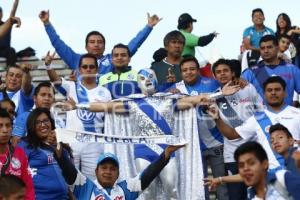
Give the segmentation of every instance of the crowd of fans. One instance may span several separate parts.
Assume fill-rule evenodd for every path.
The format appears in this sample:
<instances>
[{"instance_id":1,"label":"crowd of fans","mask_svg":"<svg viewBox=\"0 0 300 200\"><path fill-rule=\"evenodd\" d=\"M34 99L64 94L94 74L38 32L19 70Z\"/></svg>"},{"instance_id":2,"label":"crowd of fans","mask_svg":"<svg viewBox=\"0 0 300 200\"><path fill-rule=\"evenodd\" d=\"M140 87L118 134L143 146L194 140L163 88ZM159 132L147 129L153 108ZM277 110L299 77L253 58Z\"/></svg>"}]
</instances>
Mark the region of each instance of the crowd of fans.
<instances>
[{"instance_id":1,"label":"crowd of fans","mask_svg":"<svg viewBox=\"0 0 300 200\"><path fill-rule=\"evenodd\" d=\"M300 143L300 113L298 96L300 92L300 28L292 25L289 16L283 12L278 15L275 31L264 25L264 12L259 8L252 10L252 19L253 25L245 29L243 35L241 60L221 58L211 65L212 78L201 75L199 62L195 56L195 48L207 46L219 34L215 32L200 37L192 33L194 24L198 21L186 12L179 16L177 30L170 31L163 39L164 47L156 51L153 56L154 60L150 67L137 71L129 64L131 59L161 19L156 15L148 15L146 24L127 45L120 43L115 45L109 54L104 54L106 39L99 31L92 31L87 34L85 42L86 54L78 54L61 39L50 20L49 11L41 11L39 17L56 52L45 55L45 69L51 81L43 81L34 87L31 77L32 66L28 64L18 64L15 50L10 45L12 26L21 24L20 18L15 16L19 0L15 0L10 16L6 21L2 21L3 12L0 6L0 56L6 58L7 67L0 93L0 199L61 199L136 199L143 192L145 199L156 199L152 190L157 186L151 183L156 177L160 178L167 199L179 199L176 167L186 163L176 163L174 152L184 150L185 145L161 145L158 150L143 144L135 145L132 151L139 175L119 180L120 170L127 163L120 163L119 156L104 150L104 144L96 143L73 142L69 144L56 141L56 128L68 129L105 135L105 118L109 112L124 115L136 115L133 124L143 120L137 110L143 110L149 118L158 113L161 118L154 120L157 129L161 129L167 136L173 132L167 129L174 119L166 117L183 110L196 109L196 114L204 181L197 184L205 185L204 198L209 199L210 190L216 190L216 198L220 200L259 199L300 199L300 153L297 148ZM60 76L51 65L56 53L76 73L70 80ZM68 100L61 104L67 115L63 119L53 113L56 92L61 93ZM172 105L173 110L163 110L164 101ZM179 95L171 101L164 98L174 94ZM214 177L208 177L209 165ZM149 131L145 125L141 132ZM159 100L158 106L152 103Z\"/></svg>"}]
</instances>

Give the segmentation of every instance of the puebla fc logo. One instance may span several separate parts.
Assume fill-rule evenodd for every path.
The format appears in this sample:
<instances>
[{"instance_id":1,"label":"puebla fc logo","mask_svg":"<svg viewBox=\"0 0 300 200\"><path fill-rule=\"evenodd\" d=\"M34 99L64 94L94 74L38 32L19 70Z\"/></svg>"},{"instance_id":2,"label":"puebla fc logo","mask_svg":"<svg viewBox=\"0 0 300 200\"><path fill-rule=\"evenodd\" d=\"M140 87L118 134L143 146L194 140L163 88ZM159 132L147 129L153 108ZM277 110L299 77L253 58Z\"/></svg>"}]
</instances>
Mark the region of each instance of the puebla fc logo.
<instances>
[{"instance_id":1,"label":"puebla fc logo","mask_svg":"<svg viewBox=\"0 0 300 200\"><path fill-rule=\"evenodd\" d=\"M96 115L96 113L85 110L77 109L76 113L79 119L83 121L90 121L94 120L94 119Z\"/></svg>"},{"instance_id":2,"label":"puebla fc logo","mask_svg":"<svg viewBox=\"0 0 300 200\"><path fill-rule=\"evenodd\" d=\"M14 157L12 157L11 164L14 169L19 169L21 166L21 162L19 161L20 160Z\"/></svg>"}]
</instances>

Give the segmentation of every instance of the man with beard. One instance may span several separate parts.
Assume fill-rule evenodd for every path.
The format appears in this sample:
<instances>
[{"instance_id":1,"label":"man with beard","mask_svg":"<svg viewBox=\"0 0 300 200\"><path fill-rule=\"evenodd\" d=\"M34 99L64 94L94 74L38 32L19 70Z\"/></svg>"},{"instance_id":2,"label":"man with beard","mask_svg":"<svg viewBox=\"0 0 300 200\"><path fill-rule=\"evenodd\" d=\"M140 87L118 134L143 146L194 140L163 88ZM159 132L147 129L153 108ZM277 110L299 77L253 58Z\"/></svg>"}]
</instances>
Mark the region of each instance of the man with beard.
<instances>
[{"instance_id":1,"label":"man with beard","mask_svg":"<svg viewBox=\"0 0 300 200\"><path fill-rule=\"evenodd\" d=\"M263 112L257 112L240 126L233 128L226 124L220 117L219 112L214 107L210 107L208 112L215 120L217 126L220 131L224 136L230 140L237 139L241 137L245 140L252 140L259 142L265 149L268 155L269 162L270 164L270 168L276 168L283 164L284 158L280 156L272 151L270 138L269 131L269 127L274 124L280 123L287 127L292 134L294 139L298 141L300 138L300 111L297 109L284 103L284 98L286 95L285 89L286 85L285 81L281 77L275 76L267 79L263 86L264 88L267 105Z\"/></svg>"}]
</instances>

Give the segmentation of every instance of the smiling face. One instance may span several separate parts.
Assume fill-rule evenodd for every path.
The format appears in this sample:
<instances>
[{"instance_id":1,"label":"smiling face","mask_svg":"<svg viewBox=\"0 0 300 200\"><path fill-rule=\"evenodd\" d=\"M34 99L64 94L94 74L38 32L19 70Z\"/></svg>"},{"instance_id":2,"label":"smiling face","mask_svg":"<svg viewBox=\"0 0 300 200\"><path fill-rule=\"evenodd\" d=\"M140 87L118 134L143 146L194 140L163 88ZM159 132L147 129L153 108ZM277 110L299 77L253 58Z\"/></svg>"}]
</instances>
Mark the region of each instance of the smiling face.
<instances>
[{"instance_id":1,"label":"smiling face","mask_svg":"<svg viewBox=\"0 0 300 200\"><path fill-rule=\"evenodd\" d=\"M35 125L35 131L37 135L38 138L42 141L46 141L48 137L49 133L50 135L52 130L51 122L47 115L44 112L37 117Z\"/></svg>"},{"instance_id":2,"label":"smiling face","mask_svg":"<svg viewBox=\"0 0 300 200\"><path fill-rule=\"evenodd\" d=\"M8 91L16 92L17 91L21 89L22 80L23 72L20 68L12 67L10 67L8 71L7 71L5 83L6 83L6 87Z\"/></svg>"},{"instance_id":3,"label":"smiling face","mask_svg":"<svg viewBox=\"0 0 300 200\"><path fill-rule=\"evenodd\" d=\"M143 94L148 95L153 95L151 94L155 93L157 85L157 79L155 74L153 70L147 68L139 71L138 76L138 86L141 90Z\"/></svg>"},{"instance_id":4,"label":"smiling face","mask_svg":"<svg viewBox=\"0 0 300 200\"><path fill-rule=\"evenodd\" d=\"M240 155L238 161L238 167L239 173L242 178L244 182L247 186L254 186L254 187L260 184L265 178L268 167L268 162L267 160L261 161L260 162L254 154L255 153L247 153Z\"/></svg>"},{"instance_id":5,"label":"smiling face","mask_svg":"<svg viewBox=\"0 0 300 200\"><path fill-rule=\"evenodd\" d=\"M186 83L190 85L196 83L197 79L199 75L199 71L197 65L194 61L186 61L188 62L184 62L181 66L181 72L182 78L184 81Z\"/></svg>"},{"instance_id":6,"label":"smiling face","mask_svg":"<svg viewBox=\"0 0 300 200\"><path fill-rule=\"evenodd\" d=\"M281 37L279 41L278 47L280 52L283 53L287 50L288 50L289 47L291 42L290 39L283 37Z\"/></svg>"},{"instance_id":7,"label":"smiling face","mask_svg":"<svg viewBox=\"0 0 300 200\"><path fill-rule=\"evenodd\" d=\"M287 136L287 133L282 130L277 130L273 132L272 133L270 138L271 138L272 149L276 152L281 155L283 155L288 152L288 149L293 146L294 141L293 138Z\"/></svg>"},{"instance_id":8,"label":"smiling face","mask_svg":"<svg viewBox=\"0 0 300 200\"><path fill-rule=\"evenodd\" d=\"M277 23L280 29L285 29L287 27L287 23L283 16L281 15L280 15L277 20Z\"/></svg>"},{"instance_id":9,"label":"smiling face","mask_svg":"<svg viewBox=\"0 0 300 200\"><path fill-rule=\"evenodd\" d=\"M254 24L255 25L263 25L265 18L263 14L264 13L262 13L258 11L254 13L252 17L252 21Z\"/></svg>"},{"instance_id":10,"label":"smiling face","mask_svg":"<svg viewBox=\"0 0 300 200\"><path fill-rule=\"evenodd\" d=\"M128 66L130 61L130 56L128 50L125 48L121 48L117 47L113 49L112 54L112 62L115 67L120 69Z\"/></svg>"},{"instance_id":11,"label":"smiling face","mask_svg":"<svg viewBox=\"0 0 300 200\"><path fill-rule=\"evenodd\" d=\"M119 176L119 169L115 162L110 160L107 160L100 164L99 165L96 169L96 173L97 179L101 186L105 188L109 188L113 187L114 183L115 183Z\"/></svg>"}]
</instances>

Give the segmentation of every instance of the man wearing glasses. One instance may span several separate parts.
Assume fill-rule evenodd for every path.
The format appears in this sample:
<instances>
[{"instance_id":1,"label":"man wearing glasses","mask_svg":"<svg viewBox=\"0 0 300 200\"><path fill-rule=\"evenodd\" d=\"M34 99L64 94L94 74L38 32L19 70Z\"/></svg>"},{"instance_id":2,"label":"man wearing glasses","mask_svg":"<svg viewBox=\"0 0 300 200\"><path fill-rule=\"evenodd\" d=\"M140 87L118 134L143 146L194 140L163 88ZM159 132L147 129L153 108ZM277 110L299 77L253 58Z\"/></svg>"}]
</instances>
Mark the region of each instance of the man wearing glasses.
<instances>
[{"instance_id":1,"label":"man wearing glasses","mask_svg":"<svg viewBox=\"0 0 300 200\"><path fill-rule=\"evenodd\" d=\"M57 86L61 86L66 92L66 96L73 99L76 103L99 102L97 101L106 102L111 101L111 95L108 89L97 85L97 74L98 70L97 59L93 54L85 54L80 58L79 67L79 76L76 82L72 81L68 81L59 77L50 65L54 55L50 56L48 54L46 59L50 62L45 62L47 71L51 82L52 82ZM85 110L75 110L67 112L66 119L66 128L71 130L95 132L100 134L103 133L104 121L104 113L96 113ZM99 153L103 151L102 146L98 143L91 143L89 144L85 143L70 144L73 150L75 166L82 171L82 173L92 179L95 179L95 175L94 171Z\"/></svg>"}]
</instances>

